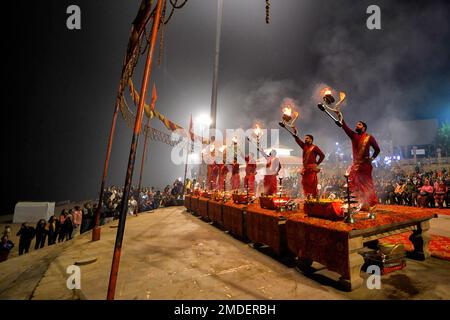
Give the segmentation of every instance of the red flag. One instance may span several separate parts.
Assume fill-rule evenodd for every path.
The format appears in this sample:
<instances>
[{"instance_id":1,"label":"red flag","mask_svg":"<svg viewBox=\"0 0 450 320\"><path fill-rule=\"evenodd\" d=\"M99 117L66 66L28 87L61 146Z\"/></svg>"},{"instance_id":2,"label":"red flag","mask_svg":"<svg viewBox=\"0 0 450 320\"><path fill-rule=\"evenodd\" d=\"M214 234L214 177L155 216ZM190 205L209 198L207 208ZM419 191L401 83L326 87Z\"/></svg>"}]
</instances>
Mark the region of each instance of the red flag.
<instances>
[{"instance_id":1,"label":"red flag","mask_svg":"<svg viewBox=\"0 0 450 320\"><path fill-rule=\"evenodd\" d=\"M155 105L155 103L157 99L157 93L155 84L153 84L152 93L151 105L150 106L151 111L154 111Z\"/></svg>"},{"instance_id":2,"label":"red flag","mask_svg":"<svg viewBox=\"0 0 450 320\"><path fill-rule=\"evenodd\" d=\"M192 115L191 113L190 117L189 128L189 134L192 142L194 142L193 124Z\"/></svg>"}]
</instances>

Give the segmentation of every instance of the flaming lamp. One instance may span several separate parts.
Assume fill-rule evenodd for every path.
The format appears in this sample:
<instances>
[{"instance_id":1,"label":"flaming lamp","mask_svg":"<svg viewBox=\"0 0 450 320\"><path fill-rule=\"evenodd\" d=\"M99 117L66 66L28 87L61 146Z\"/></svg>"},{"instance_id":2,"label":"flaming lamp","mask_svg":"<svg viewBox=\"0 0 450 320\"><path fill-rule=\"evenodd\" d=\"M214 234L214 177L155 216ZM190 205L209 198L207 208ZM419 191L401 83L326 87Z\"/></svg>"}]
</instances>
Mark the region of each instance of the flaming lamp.
<instances>
[{"instance_id":1,"label":"flaming lamp","mask_svg":"<svg viewBox=\"0 0 450 320\"><path fill-rule=\"evenodd\" d=\"M262 137L263 133L263 132L260 128L258 124L256 124L256 128L254 130L254 134L256 138L257 146L257 158L259 158L260 142L260 138Z\"/></svg>"},{"instance_id":2,"label":"flaming lamp","mask_svg":"<svg viewBox=\"0 0 450 320\"><path fill-rule=\"evenodd\" d=\"M234 154L233 155L234 160L238 161L237 160L237 147L238 139L235 135L232 139L233 147Z\"/></svg>"},{"instance_id":3,"label":"flaming lamp","mask_svg":"<svg viewBox=\"0 0 450 320\"><path fill-rule=\"evenodd\" d=\"M325 103L319 103L318 106L319 109L324 112L340 127L342 127L343 116L341 110L341 103L345 100L346 96L345 92L340 92L339 95L340 100L337 103L336 100L332 94L332 90L330 88L326 88L322 90L322 98ZM337 118L331 113L332 112L337 113Z\"/></svg>"},{"instance_id":4,"label":"flaming lamp","mask_svg":"<svg viewBox=\"0 0 450 320\"><path fill-rule=\"evenodd\" d=\"M287 131L293 135L296 135L297 133L294 123L297 119L299 115L299 113L295 111L292 111L292 109L290 105L285 106L283 109L282 121L278 123L280 124L279 125L287 130Z\"/></svg>"}]
</instances>

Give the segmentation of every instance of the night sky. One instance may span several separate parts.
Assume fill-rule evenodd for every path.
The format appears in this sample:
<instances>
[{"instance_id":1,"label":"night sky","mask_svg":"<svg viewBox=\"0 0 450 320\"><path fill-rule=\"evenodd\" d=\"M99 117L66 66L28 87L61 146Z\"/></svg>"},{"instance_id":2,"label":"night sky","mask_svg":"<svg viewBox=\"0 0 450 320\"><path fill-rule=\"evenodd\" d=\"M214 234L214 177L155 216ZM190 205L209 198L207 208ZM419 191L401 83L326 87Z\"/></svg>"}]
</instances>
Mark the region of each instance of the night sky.
<instances>
[{"instance_id":1,"label":"night sky","mask_svg":"<svg viewBox=\"0 0 450 320\"><path fill-rule=\"evenodd\" d=\"M265 24L265 0L224 0L218 95L218 115L217 124L219 128L250 128L257 119L267 128L276 128L280 117L280 105L284 98L293 98L302 115L298 123L301 134L311 133L326 152L336 139L345 139L345 135L317 110L317 90L325 85L345 91L349 97L343 109L347 122L365 120L369 126L369 132L382 134L388 123L392 121L435 118L442 122L450 117L450 1L399 1L271 0L271 24ZM18 200L51 201L93 199L97 197L120 72L132 22L141 0L43 0L39 1L15 1L9 4L2 4L3 18L4 85L2 126L6 163L3 167L1 214L10 214ZM217 0L188 0L187 4L176 12L165 28L163 58L160 66L154 66L151 82L155 82L158 90L157 109L173 121L187 127L189 117L209 112L211 95ZM170 147L158 142L150 142L144 184L162 187L183 175L183 167L170 164ZM119 117L111 161L109 183L123 186L132 132ZM371 31L366 28L366 8L372 4L380 5L382 29ZM67 30L66 25L66 9L71 3L81 7L81 30ZM133 78L136 85L141 83L142 56ZM136 184L143 140L141 136L135 172ZM290 138L282 134L281 143L294 146ZM152 126L167 132L155 119Z\"/></svg>"}]
</instances>

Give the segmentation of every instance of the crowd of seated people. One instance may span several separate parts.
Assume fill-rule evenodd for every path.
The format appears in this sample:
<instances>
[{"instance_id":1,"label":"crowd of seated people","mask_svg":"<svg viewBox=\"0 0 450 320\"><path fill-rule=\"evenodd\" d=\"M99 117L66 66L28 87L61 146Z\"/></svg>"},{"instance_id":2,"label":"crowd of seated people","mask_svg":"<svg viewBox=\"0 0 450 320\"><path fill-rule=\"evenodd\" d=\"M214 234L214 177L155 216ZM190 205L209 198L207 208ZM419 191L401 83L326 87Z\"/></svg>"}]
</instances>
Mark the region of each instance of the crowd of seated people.
<instances>
[{"instance_id":1,"label":"crowd of seated people","mask_svg":"<svg viewBox=\"0 0 450 320\"><path fill-rule=\"evenodd\" d=\"M375 185L380 203L412 206L421 207L429 207L450 208L450 174L445 168L439 171L422 172L418 170L412 173L398 172L391 176L385 175L375 180Z\"/></svg>"},{"instance_id":2,"label":"crowd of seated people","mask_svg":"<svg viewBox=\"0 0 450 320\"><path fill-rule=\"evenodd\" d=\"M413 172L406 172L400 168L374 168L373 173L373 179L375 187L380 204L386 204L422 207L450 208L450 174L449 169L443 168L441 170L429 171L424 171L417 169ZM321 187L320 193L328 197L332 194L338 197L343 197L345 181L344 177L336 176L331 170L327 173L323 174L319 182Z\"/></svg>"}]
</instances>

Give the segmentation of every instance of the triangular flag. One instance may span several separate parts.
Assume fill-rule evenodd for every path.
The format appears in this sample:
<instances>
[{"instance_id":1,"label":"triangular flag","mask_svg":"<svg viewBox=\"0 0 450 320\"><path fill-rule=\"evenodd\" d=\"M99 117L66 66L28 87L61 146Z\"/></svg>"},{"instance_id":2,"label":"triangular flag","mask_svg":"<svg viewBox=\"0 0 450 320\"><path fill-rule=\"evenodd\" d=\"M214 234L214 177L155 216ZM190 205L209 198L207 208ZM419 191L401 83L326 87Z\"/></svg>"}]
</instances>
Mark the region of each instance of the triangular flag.
<instances>
[{"instance_id":1,"label":"triangular flag","mask_svg":"<svg viewBox=\"0 0 450 320\"><path fill-rule=\"evenodd\" d=\"M151 111L154 111L155 105L155 103L157 99L157 93L155 84L153 84L152 93L151 105L150 106Z\"/></svg>"}]
</instances>

